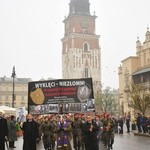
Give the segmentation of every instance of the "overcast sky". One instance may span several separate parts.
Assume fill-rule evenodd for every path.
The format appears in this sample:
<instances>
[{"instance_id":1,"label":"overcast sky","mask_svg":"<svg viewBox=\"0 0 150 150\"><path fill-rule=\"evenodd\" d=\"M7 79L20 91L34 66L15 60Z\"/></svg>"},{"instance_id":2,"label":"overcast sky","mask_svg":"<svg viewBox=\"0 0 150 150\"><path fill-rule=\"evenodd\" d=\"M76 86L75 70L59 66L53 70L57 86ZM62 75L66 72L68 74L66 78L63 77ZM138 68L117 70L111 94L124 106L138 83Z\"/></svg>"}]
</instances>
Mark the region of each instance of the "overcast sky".
<instances>
[{"instance_id":1,"label":"overcast sky","mask_svg":"<svg viewBox=\"0 0 150 150\"><path fill-rule=\"evenodd\" d=\"M42 78L47 78L51 77L56 78L62 78L62 70L61 57L62 45L61 40L64 35L64 23L63 25L64 16L67 16L69 11L69 4L70 0L0 0L0 71L0 77L6 76L11 77L13 67L15 64L17 77L22 78L32 78L32 80L38 80ZM95 10L97 17L96 22L96 34L100 35L101 56L102 70L102 83L103 87L109 86L113 88L118 88L118 68L120 65L122 60L130 56L134 56L136 52L136 41L138 35L143 44L145 38L145 34L149 25L150 27L150 0L90 0L90 11L92 15Z\"/></svg>"}]
</instances>

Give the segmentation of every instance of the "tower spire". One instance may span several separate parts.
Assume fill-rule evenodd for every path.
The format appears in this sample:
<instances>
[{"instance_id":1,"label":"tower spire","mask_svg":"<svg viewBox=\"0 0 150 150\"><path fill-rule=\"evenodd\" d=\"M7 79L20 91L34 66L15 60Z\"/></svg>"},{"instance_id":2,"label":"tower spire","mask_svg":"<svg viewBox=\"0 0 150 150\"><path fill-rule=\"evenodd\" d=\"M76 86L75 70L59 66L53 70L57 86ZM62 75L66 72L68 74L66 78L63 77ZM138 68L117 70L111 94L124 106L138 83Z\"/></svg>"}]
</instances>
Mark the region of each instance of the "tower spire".
<instances>
[{"instance_id":1,"label":"tower spire","mask_svg":"<svg viewBox=\"0 0 150 150\"><path fill-rule=\"evenodd\" d=\"M72 14L86 15L90 15L90 5L89 0L70 0L70 5L69 3L70 7L70 10L69 15Z\"/></svg>"}]
</instances>

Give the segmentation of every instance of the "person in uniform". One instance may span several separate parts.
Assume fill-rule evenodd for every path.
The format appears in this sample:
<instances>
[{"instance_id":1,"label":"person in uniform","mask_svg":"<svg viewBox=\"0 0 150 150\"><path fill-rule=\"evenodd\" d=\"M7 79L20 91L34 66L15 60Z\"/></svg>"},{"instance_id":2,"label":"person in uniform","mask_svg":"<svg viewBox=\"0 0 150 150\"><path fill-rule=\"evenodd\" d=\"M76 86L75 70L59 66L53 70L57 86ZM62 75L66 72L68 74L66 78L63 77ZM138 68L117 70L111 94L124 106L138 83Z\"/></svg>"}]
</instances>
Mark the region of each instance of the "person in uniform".
<instances>
[{"instance_id":1,"label":"person in uniform","mask_svg":"<svg viewBox=\"0 0 150 150\"><path fill-rule=\"evenodd\" d=\"M41 126L40 127L40 133L42 136L44 148L46 150L54 150L55 146L55 137L56 127L55 122L52 118L52 116L48 117L50 116L46 116Z\"/></svg>"},{"instance_id":2,"label":"person in uniform","mask_svg":"<svg viewBox=\"0 0 150 150\"><path fill-rule=\"evenodd\" d=\"M49 121L48 117L46 117L40 128L41 133L42 131L42 136L44 148L46 150L51 150L51 143L52 129L51 125Z\"/></svg>"},{"instance_id":3,"label":"person in uniform","mask_svg":"<svg viewBox=\"0 0 150 150\"><path fill-rule=\"evenodd\" d=\"M27 121L23 123L23 128L22 126L23 134L23 150L36 150L36 143L39 139L39 126L37 122L33 120L33 116L30 114L28 114L26 118L27 118Z\"/></svg>"},{"instance_id":4,"label":"person in uniform","mask_svg":"<svg viewBox=\"0 0 150 150\"><path fill-rule=\"evenodd\" d=\"M97 115L95 117L95 122L98 127L98 130L96 132L96 138L97 136L96 141L97 141L96 144L96 150L99 150L99 146L101 137L102 130L103 128L103 124L100 119L100 117L101 116Z\"/></svg>"},{"instance_id":5,"label":"person in uniform","mask_svg":"<svg viewBox=\"0 0 150 150\"><path fill-rule=\"evenodd\" d=\"M110 115L111 114L106 114L103 119L103 129L102 136L102 140L106 148L110 149L111 148L112 150L112 146L114 142L114 136L115 126L115 122Z\"/></svg>"},{"instance_id":6,"label":"person in uniform","mask_svg":"<svg viewBox=\"0 0 150 150\"><path fill-rule=\"evenodd\" d=\"M55 148L56 135L57 125L56 119L54 114L53 116L52 116L48 119L50 119L51 128L52 128L51 132L52 132L51 140L51 144L52 150L56 149Z\"/></svg>"},{"instance_id":7,"label":"person in uniform","mask_svg":"<svg viewBox=\"0 0 150 150\"><path fill-rule=\"evenodd\" d=\"M113 149L114 139L114 122L113 124L112 120L109 120L106 128L107 136L107 148L109 149Z\"/></svg>"},{"instance_id":8,"label":"person in uniform","mask_svg":"<svg viewBox=\"0 0 150 150\"><path fill-rule=\"evenodd\" d=\"M3 119L3 115L1 111L0 114L0 150L5 150L5 142L8 138L8 128L7 121L4 117Z\"/></svg>"},{"instance_id":9,"label":"person in uniform","mask_svg":"<svg viewBox=\"0 0 150 150\"><path fill-rule=\"evenodd\" d=\"M81 146L82 131L81 127L82 125L81 116L79 114L75 114L74 117L74 122L72 122L72 127L73 131L72 129L73 139L73 146L75 150L80 150Z\"/></svg>"}]
</instances>

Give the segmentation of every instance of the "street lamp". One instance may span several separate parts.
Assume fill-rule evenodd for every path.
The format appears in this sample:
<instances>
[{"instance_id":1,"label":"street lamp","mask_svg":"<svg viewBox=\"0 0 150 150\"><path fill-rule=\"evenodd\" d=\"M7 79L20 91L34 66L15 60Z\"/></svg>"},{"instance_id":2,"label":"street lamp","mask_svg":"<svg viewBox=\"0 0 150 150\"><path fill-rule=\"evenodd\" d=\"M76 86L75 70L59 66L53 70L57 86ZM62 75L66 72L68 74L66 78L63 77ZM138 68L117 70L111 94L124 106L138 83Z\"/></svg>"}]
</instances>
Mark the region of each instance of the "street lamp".
<instances>
[{"instance_id":1,"label":"street lamp","mask_svg":"<svg viewBox=\"0 0 150 150\"><path fill-rule=\"evenodd\" d=\"M13 78L13 85L12 98L12 107L14 108L15 95L14 91L15 85L15 81L14 83L16 75L15 70L15 66L13 66L12 75L11 77Z\"/></svg>"}]
</instances>

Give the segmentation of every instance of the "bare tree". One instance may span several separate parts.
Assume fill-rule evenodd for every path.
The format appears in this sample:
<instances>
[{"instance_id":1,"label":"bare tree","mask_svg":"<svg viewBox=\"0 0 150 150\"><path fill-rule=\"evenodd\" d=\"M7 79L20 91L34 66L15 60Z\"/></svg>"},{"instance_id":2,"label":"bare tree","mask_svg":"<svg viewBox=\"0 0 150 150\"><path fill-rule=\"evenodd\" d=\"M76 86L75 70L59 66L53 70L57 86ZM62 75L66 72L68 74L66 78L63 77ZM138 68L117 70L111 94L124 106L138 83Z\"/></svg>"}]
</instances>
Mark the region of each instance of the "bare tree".
<instances>
[{"instance_id":1,"label":"bare tree","mask_svg":"<svg viewBox=\"0 0 150 150\"><path fill-rule=\"evenodd\" d=\"M114 109L115 109L117 104L116 101L115 96L113 90L109 87L108 87L102 91L102 95L100 99L100 103L102 107L104 113L105 112L110 112L108 113L113 114Z\"/></svg>"},{"instance_id":2,"label":"bare tree","mask_svg":"<svg viewBox=\"0 0 150 150\"><path fill-rule=\"evenodd\" d=\"M150 107L150 89L146 86L143 84L136 84L132 83L130 86L128 91L127 91L130 95L132 101L130 106L135 109L139 111L140 111L144 116L146 112Z\"/></svg>"}]
</instances>

